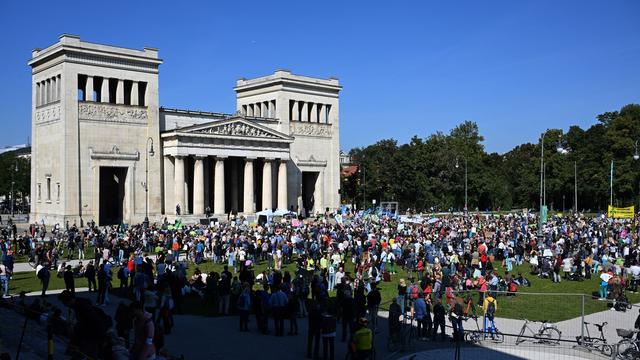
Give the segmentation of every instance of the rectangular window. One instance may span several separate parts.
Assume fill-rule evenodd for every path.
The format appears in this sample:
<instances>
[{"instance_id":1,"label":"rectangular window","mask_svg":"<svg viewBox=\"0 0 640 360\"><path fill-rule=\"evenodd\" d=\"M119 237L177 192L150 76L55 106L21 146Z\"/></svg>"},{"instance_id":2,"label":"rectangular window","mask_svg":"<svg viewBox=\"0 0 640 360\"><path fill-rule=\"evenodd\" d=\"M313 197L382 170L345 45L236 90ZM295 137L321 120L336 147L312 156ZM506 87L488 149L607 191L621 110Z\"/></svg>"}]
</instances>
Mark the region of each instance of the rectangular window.
<instances>
[{"instance_id":1,"label":"rectangular window","mask_svg":"<svg viewBox=\"0 0 640 360\"><path fill-rule=\"evenodd\" d=\"M146 93L147 83L145 82L139 82L138 85L138 104L141 106L146 106L146 100L145 102L146 97Z\"/></svg>"},{"instance_id":2,"label":"rectangular window","mask_svg":"<svg viewBox=\"0 0 640 360\"><path fill-rule=\"evenodd\" d=\"M129 105L131 105L132 104L131 99L131 93L133 82L130 80L124 80L124 104Z\"/></svg>"},{"instance_id":3,"label":"rectangular window","mask_svg":"<svg viewBox=\"0 0 640 360\"><path fill-rule=\"evenodd\" d=\"M51 201L51 178L47 178L46 181L46 185L47 195L46 199L47 201Z\"/></svg>"},{"instance_id":4,"label":"rectangular window","mask_svg":"<svg viewBox=\"0 0 640 360\"><path fill-rule=\"evenodd\" d=\"M330 123L330 115L331 105L326 104L324 108L325 108L326 113L325 114L325 123L328 124Z\"/></svg>"},{"instance_id":5,"label":"rectangular window","mask_svg":"<svg viewBox=\"0 0 640 360\"><path fill-rule=\"evenodd\" d=\"M80 75L79 73L78 78L77 99L79 101L86 101L86 98L87 94L85 94L87 80L87 76L85 75Z\"/></svg>"},{"instance_id":6,"label":"rectangular window","mask_svg":"<svg viewBox=\"0 0 640 360\"><path fill-rule=\"evenodd\" d=\"M57 202L61 201L60 200L61 187L59 182L56 183L57 187Z\"/></svg>"},{"instance_id":7,"label":"rectangular window","mask_svg":"<svg viewBox=\"0 0 640 360\"><path fill-rule=\"evenodd\" d=\"M38 201L41 201L41 183L38 183L37 186L37 197Z\"/></svg>"},{"instance_id":8,"label":"rectangular window","mask_svg":"<svg viewBox=\"0 0 640 360\"><path fill-rule=\"evenodd\" d=\"M117 91L118 83L118 79L108 78L109 84L109 103L114 104L116 103Z\"/></svg>"}]
</instances>

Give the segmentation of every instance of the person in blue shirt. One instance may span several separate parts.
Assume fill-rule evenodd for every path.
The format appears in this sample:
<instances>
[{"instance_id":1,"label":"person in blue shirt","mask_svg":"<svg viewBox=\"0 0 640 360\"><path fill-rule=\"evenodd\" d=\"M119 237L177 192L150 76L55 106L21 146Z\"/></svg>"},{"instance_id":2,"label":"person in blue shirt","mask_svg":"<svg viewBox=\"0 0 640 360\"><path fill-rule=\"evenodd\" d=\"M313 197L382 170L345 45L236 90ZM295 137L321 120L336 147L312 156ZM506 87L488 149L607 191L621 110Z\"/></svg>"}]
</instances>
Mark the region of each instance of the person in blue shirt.
<instances>
[{"instance_id":1,"label":"person in blue shirt","mask_svg":"<svg viewBox=\"0 0 640 360\"><path fill-rule=\"evenodd\" d=\"M426 336L429 334L426 334L427 330L426 321L427 307L426 303L424 299L424 295L421 291L418 294L418 299L414 301L413 308L413 316L415 320L416 318L417 324L417 331L418 335L422 340L426 340Z\"/></svg>"}]
</instances>

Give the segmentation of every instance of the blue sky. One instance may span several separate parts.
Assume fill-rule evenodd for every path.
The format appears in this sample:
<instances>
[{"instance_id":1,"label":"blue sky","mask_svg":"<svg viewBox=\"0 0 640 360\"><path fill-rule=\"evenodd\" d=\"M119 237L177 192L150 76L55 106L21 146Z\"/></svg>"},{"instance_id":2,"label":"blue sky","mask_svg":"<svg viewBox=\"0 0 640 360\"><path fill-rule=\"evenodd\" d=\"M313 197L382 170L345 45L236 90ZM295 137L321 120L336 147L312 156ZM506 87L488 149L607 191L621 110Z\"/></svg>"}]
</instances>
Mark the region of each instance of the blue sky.
<instances>
[{"instance_id":1,"label":"blue sky","mask_svg":"<svg viewBox=\"0 0 640 360\"><path fill-rule=\"evenodd\" d=\"M262 76L284 67L298 74L322 77L337 76L344 88L341 97L341 142L344 149L370 144L382 138L394 138L404 143L414 135L425 137L437 131L447 132L465 119L478 122L488 151L506 152L519 143L536 141L545 128L588 127L595 122L595 115L632 103L640 103L640 1L307 1L61 1L4 1L0 2L1 55L0 60L0 147L25 142L30 133L30 70L26 64L32 48L49 46L63 33L79 34L83 40L141 49L145 46L158 47L164 62L160 75L160 102L162 106L231 113L236 106L232 88L237 78Z\"/></svg>"}]
</instances>

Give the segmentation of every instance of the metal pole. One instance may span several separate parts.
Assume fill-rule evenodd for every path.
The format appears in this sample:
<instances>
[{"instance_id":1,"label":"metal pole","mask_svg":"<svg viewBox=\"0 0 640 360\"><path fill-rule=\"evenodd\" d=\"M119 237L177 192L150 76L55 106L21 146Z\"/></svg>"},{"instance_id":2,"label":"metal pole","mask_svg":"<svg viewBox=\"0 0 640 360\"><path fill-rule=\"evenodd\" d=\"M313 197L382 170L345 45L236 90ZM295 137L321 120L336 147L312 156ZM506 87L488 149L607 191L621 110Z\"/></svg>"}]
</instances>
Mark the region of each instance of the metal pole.
<instances>
[{"instance_id":1,"label":"metal pole","mask_svg":"<svg viewBox=\"0 0 640 360\"><path fill-rule=\"evenodd\" d=\"M543 175L543 203L545 206L547 205L546 200L546 163L544 164Z\"/></svg>"},{"instance_id":2,"label":"metal pole","mask_svg":"<svg viewBox=\"0 0 640 360\"><path fill-rule=\"evenodd\" d=\"M611 163L610 172L610 205L613 206L613 177L614 163L612 159Z\"/></svg>"},{"instance_id":3,"label":"metal pole","mask_svg":"<svg viewBox=\"0 0 640 360\"><path fill-rule=\"evenodd\" d=\"M21 349L25 333L27 325L28 317L25 317L25 319L21 335L18 345L16 355L15 360L19 360L20 356Z\"/></svg>"},{"instance_id":4,"label":"metal pole","mask_svg":"<svg viewBox=\"0 0 640 360\"><path fill-rule=\"evenodd\" d=\"M467 158L465 155L465 204L464 209L466 214L468 211L468 173L467 162Z\"/></svg>"},{"instance_id":5,"label":"metal pole","mask_svg":"<svg viewBox=\"0 0 640 360\"><path fill-rule=\"evenodd\" d=\"M578 162L574 161L574 201L575 213L578 213L578 202L577 180L577 163Z\"/></svg>"},{"instance_id":6,"label":"metal pole","mask_svg":"<svg viewBox=\"0 0 640 360\"><path fill-rule=\"evenodd\" d=\"M363 167L363 210L366 210L367 203L366 202L366 167Z\"/></svg>"},{"instance_id":7,"label":"metal pole","mask_svg":"<svg viewBox=\"0 0 640 360\"><path fill-rule=\"evenodd\" d=\"M539 217L538 236L542 238L542 218L543 196L543 183L544 161L544 137L546 133L546 131L544 132L542 136L541 141L541 147L540 170L540 198Z\"/></svg>"},{"instance_id":8,"label":"metal pole","mask_svg":"<svg viewBox=\"0 0 640 360\"><path fill-rule=\"evenodd\" d=\"M585 296L584 293L581 297L582 302L581 307L581 338L584 339L584 324L585 318L584 320L585 314Z\"/></svg>"},{"instance_id":9,"label":"metal pole","mask_svg":"<svg viewBox=\"0 0 640 360\"><path fill-rule=\"evenodd\" d=\"M14 211L15 197L14 187L15 181L15 174L17 171L17 159L14 164L14 167L12 173L11 192L11 204L10 202L11 210L11 215L13 216L15 215Z\"/></svg>"}]
</instances>

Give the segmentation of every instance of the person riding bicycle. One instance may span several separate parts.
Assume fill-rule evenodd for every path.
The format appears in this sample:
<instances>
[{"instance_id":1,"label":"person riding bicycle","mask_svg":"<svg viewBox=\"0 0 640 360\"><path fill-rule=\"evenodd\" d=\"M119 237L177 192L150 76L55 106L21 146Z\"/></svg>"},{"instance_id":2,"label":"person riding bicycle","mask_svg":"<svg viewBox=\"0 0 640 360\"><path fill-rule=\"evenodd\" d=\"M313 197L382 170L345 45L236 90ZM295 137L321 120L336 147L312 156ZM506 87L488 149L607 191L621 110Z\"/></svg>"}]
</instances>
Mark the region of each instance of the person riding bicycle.
<instances>
[{"instance_id":1,"label":"person riding bicycle","mask_svg":"<svg viewBox=\"0 0 640 360\"><path fill-rule=\"evenodd\" d=\"M363 317L358 320L355 331L352 336L350 343L350 350L353 359L362 360L367 360L371 359L372 350L373 344L373 334L372 330L368 328L368 320Z\"/></svg>"}]
</instances>

